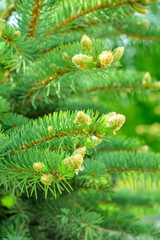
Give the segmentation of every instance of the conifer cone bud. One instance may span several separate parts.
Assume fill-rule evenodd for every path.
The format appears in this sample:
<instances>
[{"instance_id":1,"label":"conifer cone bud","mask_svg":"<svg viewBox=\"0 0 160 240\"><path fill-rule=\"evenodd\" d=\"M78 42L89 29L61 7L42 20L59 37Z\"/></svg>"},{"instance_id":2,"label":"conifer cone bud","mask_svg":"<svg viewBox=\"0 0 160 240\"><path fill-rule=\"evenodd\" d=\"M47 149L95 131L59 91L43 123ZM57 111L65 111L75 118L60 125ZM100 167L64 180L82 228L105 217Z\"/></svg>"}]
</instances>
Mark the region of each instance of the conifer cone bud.
<instances>
[{"instance_id":1,"label":"conifer cone bud","mask_svg":"<svg viewBox=\"0 0 160 240\"><path fill-rule=\"evenodd\" d=\"M119 47L115 49L114 48L113 55L113 60L116 61L120 60L120 59L122 56L124 52L124 47Z\"/></svg>"},{"instance_id":2,"label":"conifer cone bud","mask_svg":"<svg viewBox=\"0 0 160 240\"><path fill-rule=\"evenodd\" d=\"M116 134L115 132L121 128L125 121L125 116L121 114L116 114L116 112L112 112L106 115L105 116L106 122L106 126L110 128L111 127L115 127L115 129L113 131L114 134Z\"/></svg>"},{"instance_id":3,"label":"conifer cone bud","mask_svg":"<svg viewBox=\"0 0 160 240\"><path fill-rule=\"evenodd\" d=\"M102 68L106 68L111 65L111 64L113 61L113 56L111 52L112 51L105 51L103 52L99 55L100 65Z\"/></svg>"},{"instance_id":4,"label":"conifer cone bud","mask_svg":"<svg viewBox=\"0 0 160 240\"><path fill-rule=\"evenodd\" d=\"M33 168L38 172L42 172L43 170L43 163L41 162L36 162L33 164Z\"/></svg>"},{"instance_id":5,"label":"conifer cone bud","mask_svg":"<svg viewBox=\"0 0 160 240\"><path fill-rule=\"evenodd\" d=\"M142 80L142 84L146 86L150 84L151 82L151 76L149 72L146 72L144 75Z\"/></svg>"},{"instance_id":6,"label":"conifer cone bud","mask_svg":"<svg viewBox=\"0 0 160 240\"><path fill-rule=\"evenodd\" d=\"M79 126L87 124L88 125L90 125L92 121L91 120L90 116L86 114L82 111L79 111L76 116L74 122L75 124L76 122Z\"/></svg>"},{"instance_id":7,"label":"conifer cone bud","mask_svg":"<svg viewBox=\"0 0 160 240\"><path fill-rule=\"evenodd\" d=\"M70 169L75 170L76 173L78 173L78 171L82 171L82 169L85 169L80 165L82 164L84 160L83 161L83 156L79 154L76 154L72 156L65 159L64 161Z\"/></svg>"},{"instance_id":8,"label":"conifer cone bud","mask_svg":"<svg viewBox=\"0 0 160 240\"><path fill-rule=\"evenodd\" d=\"M33 169L34 167L35 171L40 172L44 171L48 171L47 167L43 164L45 163L40 162L36 162L33 164Z\"/></svg>"},{"instance_id":9,"label":"conifer cone bud","mask_svg":"<svg viewBox=\"0 0 160 240\"><path fill-rule=\"evenodd\" d=\"M81 41L81 46L84 51L89 52L91 53L92 51L92 42L90 38L88 36L84 35L83 34Z\"/></svg>"},{"instance_id":10,"label":"conifer cone bud","mask_svg":"<svg viewBox=\"0 0 160 240\"><path fill-rule=\"evenodd\" d=\"M18 38L21 34L20 31L15 31L14 36L16 37L14 38Z\"/></svg>"},{"instance_id":11,"label":"conifer cone bud","mask_svg":"<svg viewBox=\"0 0 160 240\"><path fill-rule=\"evenodd\" d=\"M73 57L72 58L72 62L79 68L85 71L88 71L89 67L89 63L91 63L92 57L90 57L84 54L84 55L82 54L78 54Z\"/></svg>"},{"instance_id":12,"label":"conifer cone bud","mask_svg":"<svg viewBox=\"0 0 160 240\"><path fill-rule=\"evenodd\" d=\"M86 147L81 147L83 148L78 148L77 150L72 153L75 154L80 154L83 158L86 152Z\"/></svg>"},{"instance_id":13,"label":"conifer cone bud","mask_svg":"<svg viewBox=\"0 0 160 240\"><path fill-rule=\"evenodd\" d=\"M41 181L44 185L51 185L51 184L53 180L53 176L50 174L44 174L43 176L42 174Z\"/></svg>"}]
</instances>

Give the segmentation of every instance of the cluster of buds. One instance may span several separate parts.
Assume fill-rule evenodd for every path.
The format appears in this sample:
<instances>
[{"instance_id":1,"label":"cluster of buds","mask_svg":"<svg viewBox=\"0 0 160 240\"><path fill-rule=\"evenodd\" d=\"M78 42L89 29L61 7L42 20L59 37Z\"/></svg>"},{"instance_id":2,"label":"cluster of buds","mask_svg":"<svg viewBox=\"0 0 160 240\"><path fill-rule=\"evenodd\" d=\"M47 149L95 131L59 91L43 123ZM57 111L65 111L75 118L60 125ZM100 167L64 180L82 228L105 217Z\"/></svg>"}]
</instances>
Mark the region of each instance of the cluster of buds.
<instances>
[{"instance_id":1,"label":"cluster of buds","mask_svg":"<svg viewBox=\"0 0 160 240\"><path fill-rule=\"evenodd\" d=\"M75 170L75 172L77 175L79 171L83 171L84 169L84 167L80 165L82 164L84 160L83 161L83 156L80 154L74 154L74 155L65 159L64 161L70 169Z\"/></svg>"},{"instance_id":2,"label":"cluster of buds","mask_svg":"<svg viewBox=\"0 0 160 240\"><path fill-rule=\"evenodd\" d=\"M116 112L112 112L106 115L105 116L106 122L106 126L109 127L115 127L113 131L114 134L116 134L115 132L121 128L125 121L125 116L121 114L116 114Z\"/></svg>"},{"instance_id":3,"label":"cluster of buds","mask_svg":"<svg viewBox=\"0 0 160 240\"><path fill-rule=\"evenodd\" d=\"M89 70L89 66L92 62L92 57L88 56L85 54L77 54L73 57L72 58L72 62L79 68L85 71L88 71Z\"/></svg>"},{"instance_id":4,"label":"cluster of buds","mask_svg":"<svg viewBox=\"0 0 160 240\"><path fill-rule=\"evenodd\" d=\"M80 126L83 125L87 125L85 124L90 125L92 121L91 120L90 116L86 114L82 111L79 111L76 116L74 120L74 123L76 123Z\"/></svg>"},{"instance_id":5,"label":"cluster of buds","mask_svg":"<svg viewBox=\"0 0 160 240\"><path fill-rule=\"evenodd\" d=\"M112 63L114 58L112 52L110 51L105 51L103 52L99 55L100 65L102 68L106 68L112 64L110 63Z\"/></svg>"},{"instance_id":6,"label":"cluster of buds","mask_svg":"<svg viewBox=\"0 0 160 240\"><path fill-rule=\"evenodd\" d=\"M52 181L57 179L56 178L55 176L54 176L50 173L48 171L47 167L41 162L35 162L33 165L34 170L37 172L39 172L43 174L41 177L41 182L45 185L51 185ZM60 180L64 180L66 178L63 176L59 176L58 174L57 178Z\"/></svg>"},{"instance_id":7,"label":"cluster of buds","mask_svg":"<svg viewBox=\"0 0 160 240\"><path fill-rule=\"evenodd\" d=\"M45 164L41 162L35 162L33 165L34 170L37 172L48 172L48 170ZM51 185L53 178L54 177L50 174L43 174L41 177L41 182L45 185Z\"/></svg>"},{"instance_id":8,"label":"cluster of buds","mask_svg":"<svg viewBox=\"0 0 160 240\"><path fill-rule=\"evenodd\" d=\"M14 36L16 38L18 38L21 34L21 32L19 31L15 31Z\"/></svg>"},{"instance_id":9,"label":"cluster of buds","mask_svg":"<svg viewBox=\"0 0 160 240\"><path fill-rule=\"evenodd\" d=\"M81 41L81 45L82 49L86 52L90 52L91 53L93 49L92 46L92 42L90 38L88 36L84 35L83 34Z\"/></svg>"},{"instance_id":10,"label":"cluster of buds","mask_svg":"<svg viewBox=\"0 0 160 240\"><path fill-rule=\"evenodd\" d=\"M79 148L73 152L74 156L76 154L80 154L83 158L86 152L86 147L81 147L83 148Z\"/></svg>"},{"instance_id":11,"label":"cluster of buds","mask_svg":"<svg viewBox=\"0 0 160 240\"><path fill-rule=\"evenodd\" d=\"M113 61L117 61L120 60L120 59L122 56L124 52L124 47L119 47L115 49L114 48L113 55Z\"/></svg>"},{"instance_id":12,"label":"cluster of buds","mask_svg":"<svg viewBox=\"0 0 160 240\"><path fill-rule=\"evenodd\" d=\"M52 181L53 181L53 177L52 174L43 174L41 177L41 182L45 185L51 185Z\"/></svg>"},{"instance_id":13,"label":"cluster of buds","mask_svg":"<svg viewBox=\"0 0 160 240\"><path fill-rule=\"evenodd\" d=\"M33 165L34 170L38 172L47 171L48 171L48 170L44 163L40 162L35 162Z\"/></svg>"},{"instance_id":14,"label":"cluster of buds","mask_svg":"<svg viewBox=\"0 0 160 240\"><path fill-rule=\"evenodd\" d=\"M72 57L72 62L79 68L85 71L87 71L90 69L97 69L99 66L99 64L101 68L105 68L109 67L112 63L114 61L118 61L122 56L124 51L124 47L119 47L114 50L113 53L110 51L103 51L99 56L99 61L98 59L94 59L94 57L90 56L93 51L93 45L91 40L88 36L84 35L83 34L81 41L81 46L84 51L89 54L89 56L85 54L79 53L81 54L76 54L76 55ZM68 61L70 60L70 57L64 53L62 58Z\"/></svg>"}]
</instances>

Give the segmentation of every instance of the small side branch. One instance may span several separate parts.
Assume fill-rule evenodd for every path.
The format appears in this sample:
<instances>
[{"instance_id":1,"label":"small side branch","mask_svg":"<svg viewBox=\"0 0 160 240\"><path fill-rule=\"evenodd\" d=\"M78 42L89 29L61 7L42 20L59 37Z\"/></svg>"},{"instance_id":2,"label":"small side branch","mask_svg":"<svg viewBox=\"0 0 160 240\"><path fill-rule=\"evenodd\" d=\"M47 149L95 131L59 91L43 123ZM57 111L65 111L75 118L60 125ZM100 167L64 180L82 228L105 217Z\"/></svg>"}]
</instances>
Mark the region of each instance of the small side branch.
<instances>
[{"instance_id":1,"label":"small side branch","mask_svg":"<svg viewBox=\"0 0 160 240\"><path fill-rule=\"evenodd\" d=\"M72 22L78 18L90 13L94 12L95 11L102 10L106 8L116 7L128 4L131 4L132 1L131 0L126 0L122 1L119 1L115 3L116 2L107 3L103 3L98 5L94 7L89 8L81 11L82 12L77 13L72 16L70 16L62 22L56 25L55 29L54 30L54 31L58 31L59 30L68 24ZM134 0L133 1L135 3L139 2L140 1ZM146 3L142 2L140 3L144 4Z\"/></svg>"},{"instance_id":2,"label":"small side branch","mask_svg":"<svg viewBox=\"0 0 160 240\"><path fill-rule=\"evenodd\" d=\"M120 85L122 86L118 85L114 85L116 86L112 86L98 87L92 88L87 90L87 92L91 92L102 91L117 90L118 91L124 89L146 89L151 90L158 89L153 87L155 86L151 86L137 85Z\"/></svg>"},{"instance_id":3,"label":"small side branch","mask_svg":"<svg viewBox=\"0 0 160 240\"><path fill-rule=\"evenodd\" d=\"M145 169L141 168L132 168L128 169L118 168L111 168L113 169L108 169L107 168L106 173L111 173L122 172L120 173L127 172L145 172L152 173L159 172L160 170L158 169L147 169L143 168Z\"/></svg>"},{"instance_id":4,"label":"small side branch","mask_svg":"<svg viewBox=\"0 0 160 240\"><path fill-rule=\"evenodd\" d=\"M85 132L79 130L75 131L74 132L70 130L67 134L66 132L64 133L58 133L55 135L50 135L46 137L44 137L40 139L36 139L36 140L26 144L27 145L24 145L18 148L13 150L13 152L15 152L21 150L27 149L33 147L38 144L41 143L42 143L52 140L56 138L65 137L69 135L69 134L73 135L86 134ZM86 132L89 134L91 133Z\"/></svg>"}]
</instances>

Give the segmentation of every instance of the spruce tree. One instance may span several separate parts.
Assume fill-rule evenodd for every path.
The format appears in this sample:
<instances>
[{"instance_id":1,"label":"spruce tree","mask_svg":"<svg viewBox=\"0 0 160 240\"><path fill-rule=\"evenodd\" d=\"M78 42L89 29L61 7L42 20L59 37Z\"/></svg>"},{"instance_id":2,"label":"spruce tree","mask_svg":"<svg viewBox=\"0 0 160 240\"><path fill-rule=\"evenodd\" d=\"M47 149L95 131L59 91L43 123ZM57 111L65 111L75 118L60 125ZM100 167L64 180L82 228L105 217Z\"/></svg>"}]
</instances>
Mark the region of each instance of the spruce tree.
<instances>
[{"instance_id":1,"label":"spruce tree","mask_svg":"<svg viewBox=\"0 0 160 240\"><path fill-rule=\"evenodd\" d=\"M160 101L159 92L160 86L159 77L160 27L160 5L158 1L151 0L16 0L0 1L0 142L0 239L7 240L81 240L99 240L160 239L160 230L153 221L149 223L140 219L149 213L157 213L160 200L159 189L160 164L159 143L154 143L155 138L159 139L160 128L159 121L160 110L158 105ZM148 139L148 134L153 137Z\"/></svg>"}]
</instances>

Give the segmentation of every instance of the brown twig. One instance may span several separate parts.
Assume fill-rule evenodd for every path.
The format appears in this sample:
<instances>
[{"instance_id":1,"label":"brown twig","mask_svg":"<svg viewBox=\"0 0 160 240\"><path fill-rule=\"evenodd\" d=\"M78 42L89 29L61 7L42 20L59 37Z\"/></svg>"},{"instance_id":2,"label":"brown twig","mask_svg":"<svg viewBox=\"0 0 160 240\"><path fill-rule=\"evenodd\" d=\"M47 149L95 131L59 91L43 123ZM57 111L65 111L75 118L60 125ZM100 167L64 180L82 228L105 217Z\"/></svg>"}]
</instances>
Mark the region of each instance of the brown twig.
<instances>
[{"instance_id":1,"label":"brown twig","mask_svg":"<svg viewBox=\"0 0 160 240\"><path fill-rule=\"evenodd\" d=\"M154 86L150 87L152 86L138 85L114 85L116 86L112 86L98 87L92 88L87 90L87 92L103 91L104 90L108 91L109 90L115 90L130 89L144 89L153 90L155 89Z\"/></svg>"},{"instance_id":2,"label":"brown twig","mask_svg":"<svg viewBox=\"0 0 160 240\"><path fill-rule=\"evenodd\" d=\"M128 149L118 149L114 148L116 149L110 148L101 148L97 150L100 151L120 151L131 152L135 152L138 150Z\"/></svg>"},{"instance_id":3,"label":"brown twig","mask_svg":"<svg viewBox=\"0 0 160 240\"><path fill-rule=\"evenodd\" d=\"M39 88L33 87L26 92L26 94L31 95L36 92L40 89L46 86L51 82L57 79L57 78L62 76L70 72L72 70L67 70L63 72L57 72L53 74L53 77L51 77L47 78L40 82L36 83L36 86Z\"/></svg>"},{"instance_id":4,"label":"brown twig","mask_svg":"<svg viewBox=\"0 0 160 240\"><path fill-rule=\"evenodd\" d=\"M78 135L79 134L90 134L90 132L86 132L78 130L73 132L74 131L69 130L71 131L69 131L66 133L58 133L55 135L49 135L48 137L44 137L39 139L36 139L36 140L26 144L27 145L24 145L18 148L13 150L13 152L15 152L21 150L22 150L33 147L38 144L41 143L45 143L43 142L47 141L57 138L68 136L70 134Z\"/></svg>"},{"instance_id":5,"label":"brown twig","mask_svg":"<svg viewBox=\"0 0 160 240\"><path fill-rule=\"evenodd\" d=\"M39 12L42 6L42 1L40 0L35 0L33 6L32 15L31 13L31 18L32 18L29 24L29 26L28 37L32 37L32 39L35 35L37 23L38 22Z\"/></svg>"}]
</instances>

